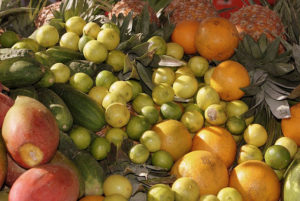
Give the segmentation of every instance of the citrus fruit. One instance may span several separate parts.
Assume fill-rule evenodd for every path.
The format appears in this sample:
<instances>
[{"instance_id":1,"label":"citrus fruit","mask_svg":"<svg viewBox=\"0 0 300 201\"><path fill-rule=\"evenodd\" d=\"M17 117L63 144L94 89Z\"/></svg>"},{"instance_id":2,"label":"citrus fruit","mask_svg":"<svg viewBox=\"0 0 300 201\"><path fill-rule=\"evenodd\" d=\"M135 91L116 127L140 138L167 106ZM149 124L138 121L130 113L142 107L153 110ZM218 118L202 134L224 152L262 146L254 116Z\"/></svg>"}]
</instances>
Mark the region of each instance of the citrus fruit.
<instances>
[{"instance_id":1,"label":"citrus fruit","mask_svg":"<svg viewBox=\"0 0 300 201\"><path fill-rule=\"evenodd\" d=\"M175 199L175 195L171 188L168 185L164 184L156 184L152 186L147 193L147 201L174 201Z\"/></svg>"},{"instance_id":2,"label":"citrus fruit","mask_svg":"<svg viewBox=\"0 0 300 201\"><path fill-rule=\"evenodd\" d=\"M15 43L19 41L19 37L15 32L11 31L6 31L0 35L0 43L3 48L11 48Z\"/></svg>"},{"instance_id":3,"label":"citrus fruit","mask_svg":"<svg viewBox=\"0 0 300 201\"><path fill-rule=\"evenodd\" d=\"M238 164L242 163L249 160L257 160L262 161L263 159L263 155L261 150L257 147L253 145L249 144L246 144L240 147L240 148L238 160Z\"/></svg>"},{"instance_id":4,"label":"citrus fruit","mask_svg":"<svg viewBox=\"0 0 300 201\"><path fill-rule=\"evenodd\" d=\"M233 138L237 144L240 143L243 139L243 135L232 135Z\"/></svg>"},{"instance_id":5,"label":"citrus fruit","mask_svg":"<svg viewBox=\"0 0 300 201\"><path fill-rule=\"evenodd\" d=\"M83 49L83 53L85 58L86 59L95 63L101 63L106 60L108 53L107 49L106 48L103 44L96 40L90 40L90 41L86 43Z\"/></svg>"},{"instance_id":6,"label":"citrus fruit","mask_svg":"<svg viewBox=\"0 0 300 201\"><path fill-rule=\"evenodd\" d=\"M108 22L104 23L101 27L101 29L105 29L110 28L115 29L118 33L119 34L120 34L120 30L118 26L115 24L111 22Z\"/></svg>"},{"instance_id":7,"label":"citrus fruit","mask_svg":"<svg viewBox=\"0 0 300 201\"><path fill-rule=\"evenodd\" d=\"M150 129L151 125L147 119L143 116L142 115L138 115L136 116L132 116L129 121L126 127L126 131L129 137L130 138L134 140L139 140L142 135L145 131Z\"/></svg>"},{"instance_id":8,"label":"citrus fruit","mask_svg":"<svg viewBox=\"0 0 300 201\"><path fill-rule=\"evenodd\" d=\"M205 111L208 106L214 104L218 104L220 102L220 98L217 92L212 87L208 86L203 86L205 87L200 88L197 93L196 98L197 105L204 111Z\"/></svg>"},{"instance_id":9,"label":"citrus fruit","mask_svg":"<svg viewBox=\"0 0 300 201\"><path fill-rule=\"evenodd\" d=\"M168 102L163 104L162 104L160 108L160 111L163 117L163 118L168 119L173 119L177 120L180 119L180 118L182 114L182 110L178 103L172 102Z\"/></svg>"},{"instance_id":10,"label":"citrus fruit","mask_svg":"<svg viewBox=\"0 0 300 201\"><path fill-rule=\"evenodd\" d=\"M98 33L99 33L101 29L99 25L97 23L93 22L88 22L83 28L83 34L90 37L94 39L97 39Z\"/></svg>"},{"instance_id":11,"label":"citrus fruit","mask_svg":"<svg viewBox=\"0 0 300 201\"><path fill-rule=\"evenodd\" d=\"M80 149L85 149L90 145L91 141L91 135L88 129L85 128L81 126L76 126L72 128L69 134L75 145Z\"/></svg>"},{"instance_id":12,"label":"citrus fruit","mask_svg":"<svg viewBox=\"0 0 300 201\"><path fill-rule=\"evenodd\" d=\"M244 140L245 140L247 144L251 144L256 146L259 147L265 144L267 140L268 136L266 129L261 125L259 124L251 124L249 125L248 125L244 132L243 137L244 135Z\"/></svg>"},{"instance_id":13,"label":"citrus fruit","mask_svg":"<svg viewBox=\"0 0 300 201\"><path fill-rule=\"evenodd\" d=\"M159 150L160 150L161 145L161 141L159 136L155 131L151 130L148 130L144 132L140 138L140 143L146 146L149 151L151 152L155 152Z\"/></svg>"},{"instance_id":14,"label":"citrus fruit","mask_svg":"<svg viewBox=\"0 0 300 201\"><path fill-rule=\"evenodd\" d=\"M147 42L149 43L149 47L148 51L153 51L156 53L154 54L161 55L165 55L167 50L167 45L165 40L160 36L151 36L153 37L149 38Z\"/></svg>"},{"instance_id":15,"label":"citrus fruit","mask_svg":"<svg viewBox=\"0 0 300 201\"><path fill-rule=\"evenodd\" d=\"M138 94L144 92L142 91L142 87L140 83L140 82L133 80L127 80L126 82L131 86L132 90L132 99L135 99L136 98Z\"/></svg>"},{"instance_id":16,"label":"citrus fruit","mask_svg":"<svg viewBox=\"0 0 300 201\"><path fill-rule=\"evenodd\" d=\"M193 96L194 96L198 89L198 83L197 79L193 76L186 75L182 75L178 77L177 77L173 84L173 88L175 95L181 98L190 98Z\"/></svg>"},{"instance_id":17,"label":"citrus fruit","mask_svg":"<svg viewBox=\"0 0 300 201\"><path fill-rule=\"evenodd\" d=\"M175 77L177 78L182 75L188 75L193 77L194 76L195 76L192 71L191 68L186 65L185 66L179 67L175 72Z\"/></svg>"},{"instance_id":18,"label":"citrus fruit","mask_svg":"<svg viewBox=\"0 0 300 201\"><path fill-rule=\"evenodd\" d=\"M44 47L49 47L54 46L57 42L58 44L59 38L59 34L57 30L54 26L48 25L42 25L37 31L36 36L36 40L38 43L40 45Z\"/></svg>"},{"instance_id":19,"label":"citrus fruit","mask_svg":"<svg viewBox=\"0 0 300 201\"><path fill-rule=\"evenodd\" d=\"M225 165L221 159L215 155L208 151L202 150L198 150L196 151L192 151L184 155L183 157L176 161L171 170L171 174L176 176L176 178L185 177L189 177L196 181L198 185L199 189L200 195L209 194L216 194L223 188L228 186L228 179L229 181L228 171Z\"/></svg>"},{"instance_id":20,"label":"citrus fruit","mask_svg":"<svg viewBox=\"0 0 300 201\"><path fill-rule=\"evenodd\" d=\"M89 96L98 103L98 105L102 106L102 102L104 98L108 93L108 89L105 87L99 86L95 86L93 87L92 87L88 93Z\"/></svg>"},{"instance_id":21,"label":"citrus fruit","mask_svg":"<svg viewBox=\"0 0 300 201\"><path fill-rule=\"evenodd\" d=\"M204 121L203 115L198 111L194 110L195 111L190 111L184 112L181 118L181 121L189 131L193 133L198 131L203 127Z\"/></svg>"},{"instance_id":22,"label":"citrus fruit","mask_svg":"<svg viewBox=\"0 0 300 201\"><path fill-rule=\"evenodd\" d=\"M152 154L151 159L152 165L167 169L169 171L173 165L173 159L169 152L162 150L160 150L153 153Z\"/></svg>"},{"instance_id":23,"label":"citrus fruit","mask_svg":"<svg viewBox=\"0 0 300 201\"><path fill-rule=\"evenodd\" d=\"M212 67L208 68L209 69L205 72L204 77L204 81L206 85L210 85L210 80L213 72L215 68L216 67Z\"/></svg>"},{"instance_id":24,"label":"citrus fruit","mask_svg":"<svg viewBox=\"0 0 300 201\"><path fill-rule=\"evenodd\" d=\"M193 103L190 103L186 105L184 109L184 112L187 112L194 111L194 110L199 112L203 115L204 115L204 111L200 109L200 108L197 104Z\"/></svg>"},{"instance_id":25,"label":"citrus fruit","mask_svg":"<svg viewBox=\"0 0 300 201\"><path fill-rule=\"evenodd\" d=\"M199 22L195 21L183 21L181 22L176 24L175 28L172 34L171 38L173 42L177 43L183 47L185 53L188 54L193 54L197 52L197 50L195 44L195 38L196 34L199 24Z\"/></svg>"},{"instance_id":26,"label":"citrus fruit","mask_svg":"<svg viewBox=\"0 0 300 201\"><path fill-rule=\"evenodd\" d=\"M128 102L131 100L132 96L132 89L130 85L125 81L116 81L112 83L109 89L109 92L114 93L120 94L120 95L124 97L125 101Z\"/></svg>"},{"instance_id":27,"label":"citrus fruit","mask_svg":"<svg viewBox=\"0 0 300 201\"><path fill-rule=\"evenodd\" d=\"M191 178L187 177L180 177L182 178L178 178L172 185L172 189L175 193L175 200L178 201L198 201L200 196L198 184Z\"/></svg>"},{"instance_id":28,"label":"citrus fruit","mask_svg":"<svg viewBox=\"0 0 300 201\"><path fill-rule=\"evenodd\" d=\"M212 125L223 125L227 120L227 116L225 112L225 108L222 105L218 104L214 104L210 105L206 108L204 114L205 116L205 120Z\"/></svg>"},{"instance_id":29,"label":"citrus fruit","mask_svg":"<svg viewBox=\"0 0 300 201\"><path fill-rule=\"evenodd\" d=\"M109 129L108 129L105 135L106 139L111 143L112 143L118 148L120 148L124 139L126 139L128 137L125 131L119 128L111 128Z\"/></svg>"},{"instance_id":30,"label":"citrus fruit","mask_svg":"<svg viewBox=\"0 0 300 201\"><path fill-rule=\"evenodd\" d=\"M156 68L152 74L152 82L156 85L163 83L165 83L171 85L172 85L175 80L175 75L174 71L170 68L166 67L158 67L160 68Z\"/></svg>"},{"instance_id":31,"label":"citrus fruit","mask_svg":"<svg viewBox=\"0 0 300 201\"><path fill-rule=\"evenodd\" d=\"M292 139L296 142L299 147L300 145L300 137L298 133L298 130L300 130L300 103L299 103L290 107L291 118L286 118L281 120L281 129L285 137L288 137Z\"/></svg>"},{"instance_id":32,"label":"citrus fruit","mask_svg":"<svg viewBox=\"0 0 300 201\"><path fill-rule=\"evenodd\" d=\"M241 194L234 188L232 187L226 187L222 189L218 192L217 196L220 201L243 201Z\"/></svg>"},{"instance_id":33,"label":"citrus fruit","mask_svg":"<svg viewBox=\"0 0 300 201\"><path fill-rule=\"evenodd\" d=\"M104 181L103 185L103 189L105 196L109 196L112 195L117 194L121 195L127 199L131 196L132 192L132 185L128 178L125 177L121 175L115 174L111 175L109 175Z\"/></svg>"},{"instance_id":34,"label":"citrus fruit","mask_svg":"<svg viewBox=\"0 0 300 201\"><path fill-rule=\"evenodd\" d=\"M78 200L81 201L103 201L104 199L104 197L100 195L87 195Z\"/></svg>"},{"instance_id":35,"label":"citrus fruit","mask_svg":"<svg viewBox=\"0 0 300 201\"><path fill-rule=\"evenodd\" d=\"M113 104L114 103L119 103L125 105L126 105L126 101L124 97L117 93L113 93L109 92L109 94L108 92L104 98L103 97L102 104L103 108L107 109L109 105Z\"/></svg>"},{"instance_id":36,"label":"citrus fruit","mask_svg":"<svg viewBox=\"0 0 300 201\"><path fill-rule=\"evenodd\" d=\"M93 38L89 36L85 35L81 36L81 37L78 42L78 50L81 52L83 52L83 49L87 42L91 41L92 39L93 41Z\"/></svg>"},{"instance_id":37,"label":"citrus fruit","mask_svg":"<svg viewBox=\"0 0 300 201\"><path fill-rule=\"evenodd\" d=\"M130 118L130 112L127 108L127 106L121 103L115 103L108 105L108 106L105 111L105 119L107 123L113 127L118 128L125 126L128 122Z\"/></svg>"},{"instance_id":38,"label":"citrus fruit","mask_svg":"<svg viewBox=\"0 0 300 201\"><path fill-rule=\"evenodd\" d=\"M226 122L226 127L228 130L228 131L234 135L239 135L243 133L246 128L246 124L244 119L234 116L230 117L229 117Z\"/></svg>"},{"instance_id":39,"label":"citrus fruit","mask_svg":"<svg viewBox=\"0 0 300 201\"><path fill-rule=\"evenodd\" d=\"M63 47L76 51L78 50L78 44L80 39L79 37L76 33L70 32L65 32L67 33L63 34L60 40L60 46Z\"/></svg>"},{"instance_id":40,"label":"citrus fruit","mask_svg":"<svg viewBox=\"0 0 300 201\"><path fill-rule=\"evenodd\" d=\"M226 105L226 113L228 117L236 116L237 117L241 116L243 114L248 111L248 106L244 101L240 100L235 100L228 102Z\"/></svg>"},{"instance_id":41,"label":"citrus fruit","mask_svg":"<svg viewBox=\"0 0 300 201\"><path fill-rule=\"evenodd\" d=\"M120 35L115 29L111 28L105 28L107 29L103 29L98 33L97 38L97 40L105 46L107 50L111 50L116 49L120 42Z\"/></svg>"},{"instance_id":42,"label":"citrus fruit","mask_svg":"<svg viewBox=\"0 0 300 201\"><path fill-rule=\"evenodd\" d=\"M236 144L231 134L224 128L216 126L211 126L203 128L194 136L192 146L192 150L205 150L217 155L224 163L225 164L227 168L231 166L234 161L236 153Z\"/></svg>"},{"instance_id":43,"label":"citrus fruit","mask_svg":"<svg viewBox=\"0 0 300 201\"><path fill-rule=\"evenodd\" d=\"M114 195L106 196L103 201L128 201L124 196L117 194L112 194Z\"/></svg>"},{"instance_id":44,"label":"citrus fruit","mask_svg":"<svg viewBox=\"0 0 300 201\"><path fill-rule=\"evenodd\" d=\"M278 179L274 171L268 165L261 161L253 160L249 160L238 165L233 169L230 175L229 182L229 186L234 188L238 190L241 195L242 195L243 201L260 201L264 200L273 201L278 201L280 196L281 187Z\"/></svg>"},{"instance_id":45,"label":"citrus fruit","mask_svg":"<svg viewBox=\"0 0 300 201\"><path fill-rule=\"evenodd\" d=\"M192 144L192 140L191 135L187 129L184 125L184 124L179 121L175 120L165 120L153 126L152 130L156 132L160 137L161 141L161 150L168 151L166 152L170 153L174 161L175 161L181 157L185 154L190 151Z\"/></svg>"},{"instance_id":46,"label":"citrus fruit","mask_svg":"<svg viewBox=\"0 0 300 201\"><path fill-rule=\"evenodd\" d=\"M83 29L86 24L86 22L81 17L77 16L74 16L70 18L66 21L65 26L67 32L72 32L78 35L79 36L81 36L83 32Z\"/></svg>"},{"instance_id":47,"label":"citrus fruit","mask_svg":"<svg viewBox=\"0 0 300 201\"><path fill-rule=\"evenodd\" d=\"M282 179L283 179L286 171L286 169L276 170L278 169L273 169L277 176L280 182Z\"/></svg>"},{"instance_id":48,"label":"citrus fruit","mask_svg":"<svg viewBox=\"0 0 300 201\"><path fill-rule=\"evenodd\" d=\"M182 59L184 54L184 50L182 46L177 43L173 42L169 42L168 44L167 42L167 46L166 55L170 56L179 60L181 60Z\"/></svg>"},{"instance_id":49,"label":"citrus fruit","mask_svg":"<svg viewBox=\"0 0 300 201\"><path fill-rule=\"evenodd\" d=\"M174 92L173 88L169 85L165 83L161 83L161 84L155 86L152 91L152 98L155 103L159 105L162 105L164 103L173 101L174 97Z\"/></svg>"},{"instance_id":50,"label":"citrus fruit","mask_svg":"<svg viewBox=\"0 0 300 201\"><path fill-rule=\"evenodd\" d=\"M205 73L208 69L209 65L208 61L204 58L200 56L194 56L190 58L188 62L188 67L190 67L194 75L198 77L202 77L206 74Z\"/></svg>"},{"instance_id":51,"label":"citrus fruit","mask_svg":"<svg viewBox=\"0 0 300 201\"><path fill-rule=\"evenodd\" d=\"M113 50L109 52L106 60L106 63L110 65L111 66L112 66L114 72L118 72L123 70L124 67L125 55L122 51L118 50Z\"/></svg>"},{"instance_id":52,"label":"citrus fruit","mask_svg":"<svg viewBox=\"0 0 300 201\"><path fill-rule=\"evenodd\" d=\"M55 77L55 83L65 83L69 80L71 72L70 73L70 68L62 63L57 63L53 65L50 68L50 69L53 73Z\"/></svg>"},{"instance_id":53,"label":"citrus fruit","mask_svg":"<svg viewBox=\"0 0 300 201\"><path fill-rule=\"evenodd\" d=\"M139 93L133 101L132 104L133 108L137 113L141 114L141 110L146 106L154 106L154 103L152 99L148 94L144 93Z\"/></svg>"},{"instance_id":54,"label":"citrus fruit","mask_svg":"<svg viewBox=\"0 0 300 201\"><path fill-rule=\"evenodd\" d=\"M71 86L72 86L78 90L84 93L87 93L92 88L94 83L93 84L93 79L87 74L82 72L78 72L71 76L69 81Z\"/></svg>"},{"instance_id":55,"label":"citrus fruit","mask_svg":"<svg viewBox=\"0 0 300 201\"><path fill-rule=\"evenodd\" d=\"M275 145L280 145L285 147L289 152L292 159L296 153L298 149L298 147L295 141L292 139L288 137L280 137L280 138L276 140Z\"/></svg>"},{"instance_id":56,"label":"citrus fruit","mask_svg":"<svg viewBox=\"0 0 300 201\"><path fill-rule=\"evenodd\" d=\"M199 201L220 201L217 197L216 195L211 194L207 194L205 195L201 195L199 199Z\"/></svg>"},{"instance_id":57,"label":"citrus fruit","mask_svg":"<svg viewBox=\"0 0 300 201\"><path fill-rule=\"evenodd\" d=\"M227 19L220 17L211 17L201 21L197 31L195 35L195 45L197 50L199 54L209 60L213 60L222 61L227 59L231 57L234 53L238 45L239 41L239 35L237 30L234 24L233 24Z\"/></svg>"},{"instance_id":58,"label":"citrus fruit","mask_svg":"<svg viewBox=\"0 0 300 201\"><path fill-rule=\"evenodd\" d=\"M221 99L226 101L230 101L240 99L245 93L240 89L250 85L250 78L247 70L244 66L237 62L229 60L220 63L214 70L211 76L210 82L210 86L215 89L218 93Z\"/></svg>"},{"instance_id":59,"label":"citrus fruit","mask_svg":"<svg viewBox=\"0 0 300 201\"><path fill-rule=\"evenodd\" d=\"M159 112L154 106L150 106L151 105L147 106L144 106L141 110L141 114L146 117L146 119L151 123L149 124L154 124L158 122L159 118Z\"/></svg>"},{"instance_id":60,"label":"citrus fruit","mask_svg":"<svg viewBox=\"0 0 300 201\"><path fill-rule=\"evenodd\" d=\"M138 164L142 164L146 162L149 157L150 153L146 146L142 144L138 144L134 145L130 150L129 153L129 157L132 162Z\"/></svg>"},{"instance_id":61,"label":"citrus fruit","mask_svg":"<svg viewBox=\"0 0 300 201\"><path fill-rule=\"evenodd\" d=\"M106 138L100 137L96 137L92 142L90 146L91 146L90 149L91 154L93 155L96 160L101 160L107 157L107 155L110 151L111 147L110 143Z\"/></svg>"},{"instance_id":62,"label":"citrus fruit","mask_svg":"<svg viewBox=\"0 0 300 201\"><path fill-rule=\"evenodd\" d=\"M291 160L290 154L288 150L284 146L278 145L271 145L266 151L264 157L266 164L275 169L276 169L280 170L286 168L289 164Z\"/></svg>"},{"instance_id":63,"label":"citrus fruit","mask_svg":"<svg viewBox=\"0 0 300 201\"><path fill-rule=\"evenodd\" d=\"M34 40L30 38L25 38L15 43L11 48L14 49L28 49L34 51L32 52L37 52L39 49L39 44Z\"/></svg>"},{"instance_id":64,"label":"citrus fruit","mask_svg":"<svg viewBox=\"0 0 300 201\"><path fill-rule=\"evenodd\" d=\"M95 79L95 82L96 86L102 86L107 88L108 90L109 88L113 82L117 81L118 79L113 73L107 70L103 70L101 71L97 74L97 75Z\"/></svg>"}]
</instances>

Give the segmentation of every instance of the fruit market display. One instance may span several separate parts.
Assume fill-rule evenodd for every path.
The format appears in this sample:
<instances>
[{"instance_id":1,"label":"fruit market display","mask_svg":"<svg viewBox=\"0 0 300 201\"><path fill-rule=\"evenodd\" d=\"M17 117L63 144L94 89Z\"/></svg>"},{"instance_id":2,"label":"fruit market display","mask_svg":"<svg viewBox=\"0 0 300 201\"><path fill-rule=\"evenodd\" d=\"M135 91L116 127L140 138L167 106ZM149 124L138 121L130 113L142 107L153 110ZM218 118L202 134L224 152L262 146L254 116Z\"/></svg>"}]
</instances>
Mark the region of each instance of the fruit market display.
<instances>
[{"instance_id":1,"label":"fruit market display","mask_svg":"<svg viewBox=\"0 0 300 201\"><path fill-rule=\"evenodd\" d=\"M2 0L0 7L0 200L7 201L298 201L300 196L300 153L298 149L300 145L300 36L300 0L257 1L234 1L239 8L224 6L221 1L198 0L65 0L52 3L43 0L33 1L22 7L20 1Z\"/></svg>"}]
</instances>

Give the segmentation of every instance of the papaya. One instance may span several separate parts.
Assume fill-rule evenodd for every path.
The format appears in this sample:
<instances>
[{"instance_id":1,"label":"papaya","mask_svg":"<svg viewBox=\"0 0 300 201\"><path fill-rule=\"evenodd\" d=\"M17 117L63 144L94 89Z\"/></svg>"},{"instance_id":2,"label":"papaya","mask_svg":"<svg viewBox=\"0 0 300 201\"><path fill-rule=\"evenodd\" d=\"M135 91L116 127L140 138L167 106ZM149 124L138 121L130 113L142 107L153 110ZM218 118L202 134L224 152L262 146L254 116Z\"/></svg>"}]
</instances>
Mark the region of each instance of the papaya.
<instances>
[{"instance_id":1,"label":"papaya","mask_svg":"<svg viewBox=\"0 0 300 201\"><path fill-rule=\"evenodd\" d=\"M0 93L0 128L2 128L2 126L4 119L5 116L10 107L14 104L14 100L12 99L8 96L2 93Z\"/></svg>"},{"instance_id":2,"label":"papaya","mask_svg":"<svg viewBox=\"0 0 300 201\"><path fill-rule=\"evenodd\" d=\"M24 168L20 166L13 160L9 154L7 154L7 173L5 183L8 187L11 187L13 184L21 174L23 174L27 169Z\"/></svg>"},{"instance_id":3,"label":"papaya","mask_svg":"<svg viewBox=\"0 0 300 201\"><path fill-rule=\"evenodd\" d=\"M3 185L6 177L7 171L7 162L6 149L1 136L0 134L0 189ZM1 131L0 133L1 135Z\"/></svg>"}]
</instances>

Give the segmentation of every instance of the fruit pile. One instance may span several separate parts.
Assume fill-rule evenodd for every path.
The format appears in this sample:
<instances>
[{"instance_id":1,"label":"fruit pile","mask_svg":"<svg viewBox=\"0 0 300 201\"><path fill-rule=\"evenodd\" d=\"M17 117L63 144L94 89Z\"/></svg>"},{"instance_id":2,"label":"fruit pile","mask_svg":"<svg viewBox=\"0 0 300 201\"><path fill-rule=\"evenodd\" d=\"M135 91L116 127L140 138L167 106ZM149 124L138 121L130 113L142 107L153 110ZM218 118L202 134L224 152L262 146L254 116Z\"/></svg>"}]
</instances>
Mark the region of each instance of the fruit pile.
<instances>
[{"instance_id":1,"label":"fruit pile","mask_svg":"<svg viewBox=\"0 0 300 201\"><path fill-rule=\"evenodd\" d=\"M293 0L278 0L273 6L262 0L262 5L246 5L232 14L228 19L220 16L210 0L158 1L123 0L119 1L65 0L46 6L40 2L36 7L35 17L31 17L31 25L37 27L28 35L23 35L6 21L15 18L10 14L20 13L25 16L34 9L12 8L8 3L2 20L4 30L0 37L0 188L0 200L15 201L215 201L294 201L299 199L300 153L297 149L300 145L299 128L300 45L299 37L300 23L289 27L290 19L283 13L290 12L292 18L300 18L296 11L300 6Z\"/></svg>"}]
</instances>

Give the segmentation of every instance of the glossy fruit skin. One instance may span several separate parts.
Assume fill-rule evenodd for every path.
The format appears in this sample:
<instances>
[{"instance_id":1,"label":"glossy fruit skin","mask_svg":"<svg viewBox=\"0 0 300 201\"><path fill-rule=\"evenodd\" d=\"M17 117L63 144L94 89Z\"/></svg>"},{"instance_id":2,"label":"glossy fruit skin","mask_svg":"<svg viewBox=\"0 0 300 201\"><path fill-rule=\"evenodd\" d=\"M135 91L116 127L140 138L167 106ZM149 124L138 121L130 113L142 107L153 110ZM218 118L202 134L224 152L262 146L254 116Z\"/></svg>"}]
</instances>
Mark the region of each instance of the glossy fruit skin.
<instances>
[{"instance_id":1,"label":"glossy fruit skin","mask_svg":"<svg viewBox=\"0 0 300 201\"><path fill-rule=\"evenodd\" d=\"M293 201L298 199L300 195L299 191L295 187L299 185L300 177L300 161L299 154L300 152L298 151L295 156L295 160L293 164L290 168L285 176L283 187L283 192L282 190L283 195L282 197L284 201Z\"/></svg>"},{"instance_id":2,"label":"glossy fruit skin","mask_svg":"<svg viewBox=\"0 0 300 201\"><path fill-rule=\"evenodd\" d=\"M281 128L284 136L292 139L296 142L299 147L300 145L300 137L297 133L297 129L298 131L300 128L300 103L298 103L290 108L291 116L290 118L282 119L281 124Z\"/></svg>"},{"instance_id":3,"label":"glossy fruit skin","mask_svg":"<svg viewBox=\"0 0 300 201\"><path fill-rule=\"evenodd\" d=\"M0 128L2 128L2 126L4 119L5 116L10 107L14 104L14 100L12 99L8 96L0 92Z\"/></svg>"},{"instance_id":4,"label":"glossy fruit skin","mask_svg":"<svg viewBox=\"0 0 300 201\"><path fill-rule=\"evenodd\" d=\"M24 168L20 166L13 160L9 154L7 154L7 173L5 181L5 184L10 187L11 187L18 177L26 171L27 169Z\"/></svg>"},{"instance_id":5,"label":"glossy fruit skin","mask_svg":"<svg viewBox=\"0 0 300 201\"><path fill-rule=\"evenodd\" d=\"M11 189L9 195L9 201L38 201L42 200L47 201L76 201L78 197L79 193L79 184L77 176L73 172L67 168L63 166L59 165L46 164L38 167L32 168L24 173L16 180Z\"/></svg>"}]
</instances>

